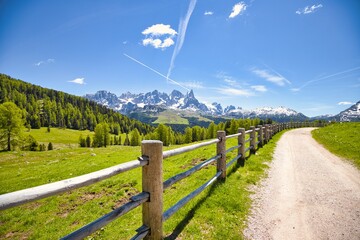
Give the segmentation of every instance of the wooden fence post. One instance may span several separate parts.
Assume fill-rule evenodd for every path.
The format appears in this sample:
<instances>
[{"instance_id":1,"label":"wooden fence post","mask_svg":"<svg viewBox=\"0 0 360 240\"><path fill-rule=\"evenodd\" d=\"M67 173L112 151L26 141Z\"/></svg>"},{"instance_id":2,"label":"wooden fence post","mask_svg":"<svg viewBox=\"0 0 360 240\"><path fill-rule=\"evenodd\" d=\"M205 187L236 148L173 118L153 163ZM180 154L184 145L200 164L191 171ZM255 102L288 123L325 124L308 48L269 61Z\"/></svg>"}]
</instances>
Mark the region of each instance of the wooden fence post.
<instances>
[{"instance_id":1,"label":"wooden fence post","mask_svg":"<svg viewBox=\"0 0 360 240\"><path fill-rule=\"evenodd\" d=\"M161 141L153 140L143 140L142 143L142 155L149 158L149 163L142 168L142 187L144 192L148 192L150 195L149 201L144 203L142 207L142 212L143 224L149 227L150 231L145 239L152 240L158 240L163 238L163 223L162 219L163 211L163 175L162 170L163 152L162 150L163 144Z\"/></svg>"},{"instance_id":2,"label":"wooden fence post","mask_svg":"<svg viewBox=\"0 0 360 240\"><path fill-rule=\"evenodd\" d=\"M241 156L237 161L240 166L244 166L245 164L245 129L243 128L239 128L237 132L242 134L238 136L238 145L240 145L240 147L238 149L238 155L242 155Z\"/></svg>"},{"instance_id":3,"label":"wooden fence post","mask_svg":"<svg viewBox=\"0 0 360 240\"><path fill-rule=\"evenodd\" d=\"M251 155L252 154L255 154L256 150L256 133L255 128L254 126L250 126L250 130L252 130L252 132L250 134L251 141L250 142L250 147L253 147L250 150Z\"/></svg>"},{"instance_id":4,"label":"wooden fence post","mask_svg":"<svg viewBox=\"0 0 360 240\"><path fill-rule=\"evenodd\" d=\"M265 143L268 143L269 139L269 125L267 124L265 124Z\"/></svg>"},{"instance_id":5,"label":"wooden fence post","mask_svg":"<svg viewBox=\"0 0 360 240\"><path fill-rule=\"evenodd\" d=\"M225 131L217 131L217 138L221 141L217 143L217 154L221 154L221 156L217 161L217 172L222 172L219 178L222 180L225 180L226 178L226 135Z\"/></svg>"},{"instance_id":6,"label":"wooden fence post","mask_svg":"<svg viewBox=\"0 0 360 240\"><path fill-rule=\"evenodd\" d=\"M263 132L262 125L258 125L259 131L258 133L259 147L262 147L263 145Z\"/></svg>"}]
</instances>

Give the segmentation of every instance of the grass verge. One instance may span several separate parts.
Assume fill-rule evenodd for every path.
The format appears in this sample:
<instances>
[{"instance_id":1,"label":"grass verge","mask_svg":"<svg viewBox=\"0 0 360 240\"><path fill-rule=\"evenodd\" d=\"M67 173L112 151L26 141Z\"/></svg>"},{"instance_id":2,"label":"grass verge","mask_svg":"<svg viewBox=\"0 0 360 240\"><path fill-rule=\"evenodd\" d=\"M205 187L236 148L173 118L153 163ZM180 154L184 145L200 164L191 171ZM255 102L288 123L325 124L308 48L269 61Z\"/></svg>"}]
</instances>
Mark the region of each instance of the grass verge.
<instances>
[{"instance_id":1,"label":"grass verge","mask_svg":"<svg viewBox=\"0 0 360 240\"><path fill-rule=\"evenodd\" d=\"M102 181L93 185L3 211L0 215L0 239L57 239L69 233L107 213L126 202L131 196L141 191L141 169L136 169ZM243 239L242 232L246 225L246 220L251 204L249 186L257 184L264 175L272 156L277 141L282 134L277 134L270 142L247 159L244 167L234 165L228 169L226 182L218 182L202 193L164 223L164 234L166 239ZM0 153L0 192L5 193L76 176L135 159L140 155L140 147L111 146L107 148L95 149L61 149L45 152L20 152ZM141 225L141 208L137 208L89 237L89 239L129 239L135 234L135 230ZM215 174L215 166L210 166L174 185L164 193L164 211L209 179ZM215 155L215 144L190 152L164 160L164 180L178 173L185 171L198 163ZM236 145L236 139L228 139L227 148ZM231 160L236 154L228 154L227 161Z\"/></svg>"},{"instance_id":2,"label":"grass verge","mask_svg":"<svg viewBox=\"0 0 360 240\"><path fill-rule=\"evenodd\" d=\"M313 138L321 144L331 152L343 158L347 159L353 163L360 170L360 134L359 136L360 128L360 123L335 123L337 124L332 124L323 128L320 128L312 131Z\"/></svg>"}]
</instances>

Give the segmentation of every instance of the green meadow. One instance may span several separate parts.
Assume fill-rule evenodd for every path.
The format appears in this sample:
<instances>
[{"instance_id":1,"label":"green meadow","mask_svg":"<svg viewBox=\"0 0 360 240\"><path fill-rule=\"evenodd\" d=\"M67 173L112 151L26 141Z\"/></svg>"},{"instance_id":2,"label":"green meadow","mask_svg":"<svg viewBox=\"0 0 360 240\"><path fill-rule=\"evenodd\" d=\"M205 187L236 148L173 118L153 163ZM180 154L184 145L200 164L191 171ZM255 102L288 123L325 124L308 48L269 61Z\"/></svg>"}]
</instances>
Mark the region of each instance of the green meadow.
<instances>
[{"instance_id":1,"label":"green meadow","mask_svg":"<svg viewBox=\"0 0 360 240\"><path fill-rule=\"evenodd\" d=\"M339 156L348 160L360 169L360 122L355 122L353 123L338 123L329 125L323 128L315 129L317 130L312 131L312 136L320 143L331 152Z\"/></svg>"},{"instance_id":2,"label":"green meadow","mask_svg":"<svg viewBox=\"0 0 360 240\"><path fill-rule=\"evenodd\" d=\"M66 235L120 206L141 191L141 169L135 169L92 185L10 209L2 211L0 215L0 233L1 239L56 239ZM242 231L246 225L246 219L251 203L249 187L257 183L264 176L277 141L282 134L277 134L269 143L248 158L244 167L240 167L235 164L227 170L227 178L225 182L217 182L199 195L164 223L164 234L166 239L243 239ZM110 146L106 148L80 148L76 146L80 134L86 136L89 132L53 129L48 134L45 128L29 132L40 142L48 143L50 139L56 145L61 146L52 151L36 152L0 152L0 194L36 186L77 176L136 159L141 153L140 147L120 146ZM137 208L88 237L88 239L128 239L135 235L135 230L142 225L141 220L141 208ZM216 167L212 165L181 181L165 191L164 196L164 211L215 175ZM169 158L164 160L163 171L165 180L192 167L202 161L215 156L215 144L194 151ZM227 139L227 149L237 144L235 139ZM228 153L227 161L231 160L236 154ZM181 146L170 146L163 149L177 148Z\"/></svg>"}]
</instances>

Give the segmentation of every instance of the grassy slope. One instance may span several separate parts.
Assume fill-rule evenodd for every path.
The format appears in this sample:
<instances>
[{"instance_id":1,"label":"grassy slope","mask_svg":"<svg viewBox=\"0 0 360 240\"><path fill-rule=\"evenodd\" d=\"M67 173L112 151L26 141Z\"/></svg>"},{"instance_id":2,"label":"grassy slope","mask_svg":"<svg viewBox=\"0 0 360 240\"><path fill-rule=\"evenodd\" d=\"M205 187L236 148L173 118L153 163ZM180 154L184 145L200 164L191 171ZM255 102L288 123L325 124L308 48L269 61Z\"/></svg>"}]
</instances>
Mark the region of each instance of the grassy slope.
<instances>
[{"instance_id":1,"label":"grassy slope","mask_svg":"<svg viewBox=\"0 0 360 240\"><path fill-rule=\"evenodd\" d=\"M35 202L1 212L0 219L0 238L11 239L27 238L32 239L50 239L59 238L110 211L141 190L141 169L136 169L93 185ZM270 161L278 135L268 144L247 160L244 168L235 166L229 169L228 177L225 183L217 183L202 193L167 221L164 225L164 231L169 240L178 237L185 239L241 239L245 221L250 205L248 186L257 183L267 167L266 162ZM94 149L68 148L45 152L0 153L0 192L4 193L39 185L83 174L134 159L140 155L140 147L113 146L108 148ZM130 213L108 225L102 230L91 236L96 239L128 239L135 234L135 229L141 225L141 209L137 208ZM211 166L176 184L164 193L164 211L213 176L215 172L215 166ZM164 180L191 167L195 164L214 155L215 151L215 145L164 160ZM228 140L227 149L235 144L235 139ZM228 161L234 156L229 154ZM93 152L97 156L90 156Z\"/></svg>"},{"instance_id":2,"label":"grassy slope","mask_svg":"<svg viewBox=\"0 0 360 240\"><path fill-rule=\"evenodd\" d=\"M152 123L156 124L182 124L189 125L189 121L186 119L178 115L176 111L167 110L162 112L158 115L158 116L157 120Z\"/></svg>"},{"instance_id":3,"label":"grassy slope","mask_svg":"<svg viewBox=\"0 0 360 240\"><path fill-rule=\"evenodd\" d=\"M326 148L333 153L339 156L347 159L353 162L360 170L360 123L336 123L338 124L333 124L326 127L317 129L312 132L313 137Z\"/></svg>"}]
</instances>

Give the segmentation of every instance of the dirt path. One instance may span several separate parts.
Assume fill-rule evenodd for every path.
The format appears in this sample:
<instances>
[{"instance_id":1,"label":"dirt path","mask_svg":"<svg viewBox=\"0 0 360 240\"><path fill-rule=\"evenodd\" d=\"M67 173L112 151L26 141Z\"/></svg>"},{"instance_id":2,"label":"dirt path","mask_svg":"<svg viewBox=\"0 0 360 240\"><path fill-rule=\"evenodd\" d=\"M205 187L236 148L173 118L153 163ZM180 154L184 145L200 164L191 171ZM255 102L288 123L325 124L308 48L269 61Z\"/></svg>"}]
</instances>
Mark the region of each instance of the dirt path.
<instances>
[{"instance_id":1,"label":"dirt path","mask_svg":"<svg viewBox=\"0 0 360 240\"><path fill-rule=\"evenodd\" d=\"M260 185L254 189L254 205L248 227L244 233L246 238L251 239L360 239L360 172L353 166L333 155L311 138L311 128L303 128L286 132L279 141L274 155L274 159L270 166L269 175Z\"/></svg>"}]
</instances>

